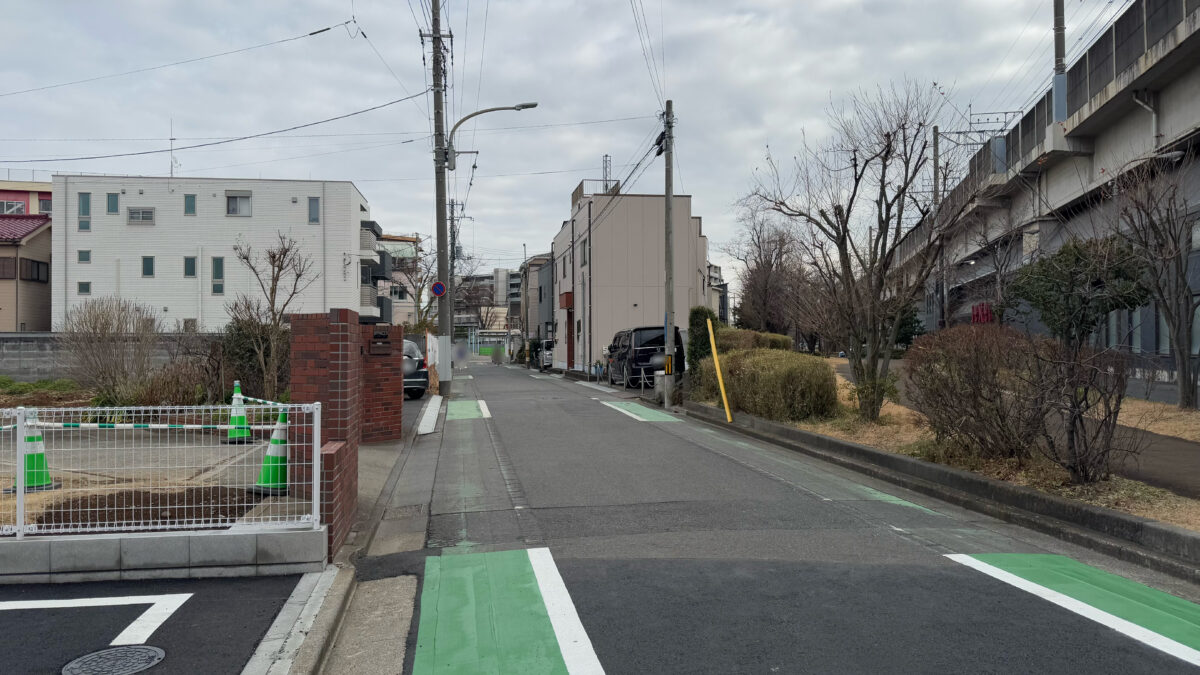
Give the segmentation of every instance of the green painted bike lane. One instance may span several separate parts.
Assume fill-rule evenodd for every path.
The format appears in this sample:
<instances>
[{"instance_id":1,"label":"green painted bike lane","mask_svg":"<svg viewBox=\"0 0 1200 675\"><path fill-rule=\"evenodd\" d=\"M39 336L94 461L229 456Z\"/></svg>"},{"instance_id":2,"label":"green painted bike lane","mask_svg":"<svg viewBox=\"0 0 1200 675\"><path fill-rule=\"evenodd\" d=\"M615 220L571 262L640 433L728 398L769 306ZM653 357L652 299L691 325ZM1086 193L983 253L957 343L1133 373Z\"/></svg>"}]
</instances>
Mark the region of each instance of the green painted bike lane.
<instances>
[{"instance_id":1,"label":"green painted bike lane","mask_svg":"<svg viewBox=\"0 0 1200 675\"><path fill-rule=\"evenodd\" d=\"M1043 598L1195 665L1200 665L1200 605L1084 564L1065 556L1050 554L999 553L995 554L951 555L947 557Z\"/></svg>"},{"instance_id":2,"label":"green painted bike lane","mask_svg":"<svg viewBox=\"0 0 1200 675\"><path fill-rule=\"evenodd\" d=\"M547 549L451 554L426 558L417 641L413 665L413 675L486 673L561 674L565 673L603 673Z\"/></svg>"}]
</instances>

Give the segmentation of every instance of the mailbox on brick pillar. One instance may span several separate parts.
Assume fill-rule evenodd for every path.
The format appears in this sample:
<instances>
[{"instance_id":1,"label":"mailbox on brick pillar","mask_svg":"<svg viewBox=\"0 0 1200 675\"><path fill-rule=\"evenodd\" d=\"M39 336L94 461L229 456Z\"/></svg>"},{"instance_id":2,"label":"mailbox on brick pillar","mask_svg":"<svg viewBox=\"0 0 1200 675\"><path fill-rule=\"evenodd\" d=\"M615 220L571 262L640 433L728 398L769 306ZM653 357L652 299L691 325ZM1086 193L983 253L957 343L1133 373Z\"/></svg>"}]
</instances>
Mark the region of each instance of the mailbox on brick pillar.
<instances>
[{"instance_id":1,"label":"mailbox on brick pillar","mask_svg":"<svg viewBox=\"0 0 1200 675\"><path fill-rule=\"evenodd\" d=\"M364 442L380 442L398 440L402 435L402 419L404 395L403 348L404 340L402 326L361 326L364 344L362 374L362 403L363 413L362 438Z\"/></svg>"}]
</instances>

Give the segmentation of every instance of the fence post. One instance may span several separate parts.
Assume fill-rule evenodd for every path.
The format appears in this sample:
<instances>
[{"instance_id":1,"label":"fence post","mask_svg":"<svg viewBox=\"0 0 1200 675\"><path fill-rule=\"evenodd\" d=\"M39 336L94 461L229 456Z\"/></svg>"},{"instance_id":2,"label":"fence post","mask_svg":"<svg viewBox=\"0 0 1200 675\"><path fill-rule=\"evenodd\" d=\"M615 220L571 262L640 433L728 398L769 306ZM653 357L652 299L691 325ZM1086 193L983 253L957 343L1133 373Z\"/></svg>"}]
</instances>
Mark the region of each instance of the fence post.
<instances>
[{"instance_id":1,"label":"fence post","mask_svg":"<svg viewBox=\"0 0 1200 675\"><path fill-rule=\"evenodd\" d=\"M322 487L321 464L321 403L317 402L312 405L312 425L313 437L312 460L312 510L314 523L313 528L318 530L321 526L321 493Z\"/></svg>"},{"instance_id":2,"label":"fence post","mask_svg":"<svg viewBox=\"0 0 1200 675\"><path fill-rule=\"evenodd\" d=\"M17 408L15 433L16 447L15 463L16 467L14 488L16 500L16 512L15 516L16 534L17 539L23 539L25 531L25 495L26 479L25 475L26 423L26 412L24 407Z\"/></svg>"}]
</instances>

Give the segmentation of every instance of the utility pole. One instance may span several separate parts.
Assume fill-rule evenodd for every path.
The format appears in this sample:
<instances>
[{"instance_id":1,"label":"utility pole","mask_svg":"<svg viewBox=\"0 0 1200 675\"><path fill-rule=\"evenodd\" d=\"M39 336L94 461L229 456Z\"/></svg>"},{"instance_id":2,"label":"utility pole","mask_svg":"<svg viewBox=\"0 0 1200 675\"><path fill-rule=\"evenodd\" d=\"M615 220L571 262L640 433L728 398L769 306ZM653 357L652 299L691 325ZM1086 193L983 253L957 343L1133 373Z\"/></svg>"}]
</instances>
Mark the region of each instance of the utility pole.
<instances>
[{"instance_id":1,"label":"utility pole","mask_svg":"<svg viewBox=\"0 0 1200 675\"><path fill-rule=\"evenodd\" d=\"M935 235L940 243L938 250L941 282L939 327L944 328L948 327L948 277L946 263L946 247L945 232L940 229L939 209L940 203L940 131L938 125L933 125L933 145L932 154L933 174L932 221Z\"/></svg>"},{"instance_id":2,"label":"utility pole","mask_svg":"<svg viewBox=\"0 0 1200 675\"><path fill-rule=\"evenodd\" d=\"M528 338L529 336L528 326L529 294L529 259L527 253L527 245L522 243L524 260L523 269L524 282L522 288L521 304L524 310L521 319L522 327L521 325L522 344L525 349L525 356L527 368L531 368L531 351Z\"/></svg>"},{"instance_id":3,"label":"utility pole","mask_svg":"<svg viewBox=\"0 0 1200 675\"><path fill-rule=\"evenodd\" d=\"M442 37L440 31L440 1L431 2L432 69L434 108L434 148L437 260L438 279L446 286L446 292L438 299L439 357L438 369L440 394L446 396L450 394L452 374L453 293L448 272L446 181L446 156L444 106L444 58Z\"/></svg>"},{"instance_id":4,"label":"utility pole","mask_svg":"<svg viewBox=\"0 0 1200 675\"><path fill-rule=\"evenodd\" d=\"M664 399L663 406L668 409L672 407L674 383L674 371L680 364L672 363L675 352L674 328L675 324L674 308L673 231L672 222L673 200L673 100L665 101L663 149L664 153L665 175L665 321L664 330L665 334L666 364L663 386Z\"/></svg>"},{"instance_id":5,"label":"utility pole","mask_svg":"<svg viewBox=\"0 0 1200 675\"><path fill-rule=\"evenodd\" d=\"M446 283L446 296L449 296L453 301L456 291L456 264L458 257L458 237L457 206L455 200L449 200L448 212L449 246L449 277ZM451 331L453 331L453 315L451 318ZM453 302L451 305L453 312Z\"/></svg>"}]
</instances>

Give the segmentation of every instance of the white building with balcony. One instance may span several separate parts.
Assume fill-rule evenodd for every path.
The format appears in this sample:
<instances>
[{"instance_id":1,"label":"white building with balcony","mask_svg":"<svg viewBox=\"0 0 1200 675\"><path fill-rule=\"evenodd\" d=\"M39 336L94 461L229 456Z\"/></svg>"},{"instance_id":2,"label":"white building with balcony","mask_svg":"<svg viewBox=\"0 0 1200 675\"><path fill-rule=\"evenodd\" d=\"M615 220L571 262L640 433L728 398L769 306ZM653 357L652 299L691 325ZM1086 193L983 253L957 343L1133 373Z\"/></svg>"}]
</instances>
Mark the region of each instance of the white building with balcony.
<instances>
[{"instance_id":1,"label":"white building with balcony","mask_svg":"<svg viewBox=\"0 0 1200 675\"><path fill-rule=\"evenodd\" d=\"M315 277L288 309L298 313L318 313L334 308L356 309L364 323L390 322L390 298L378 296L377 281L390 276L391 256L377 247L381 227L370 219L369 203L351 182L333 181L71 175L53 176L53 229L51 283L52 327L59 327L70 309L91 298L116 295L151 306L168 327L204 331L221 330L229 320L225 305L242 293L262 295L252 274L236 257L233 246L240 243L261 252L276 244L280 233L294 239L311 262Z\"/></svg>"}]
</instances>

